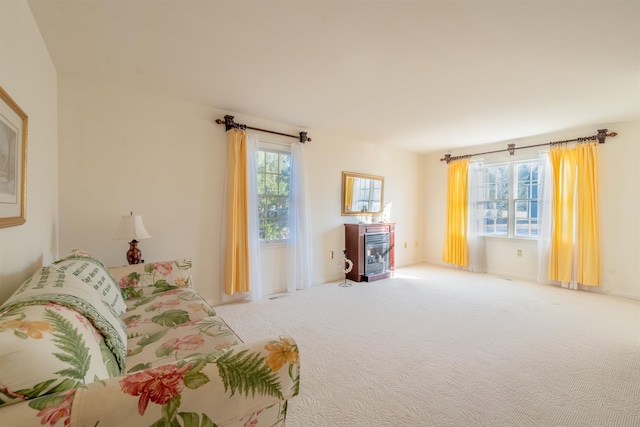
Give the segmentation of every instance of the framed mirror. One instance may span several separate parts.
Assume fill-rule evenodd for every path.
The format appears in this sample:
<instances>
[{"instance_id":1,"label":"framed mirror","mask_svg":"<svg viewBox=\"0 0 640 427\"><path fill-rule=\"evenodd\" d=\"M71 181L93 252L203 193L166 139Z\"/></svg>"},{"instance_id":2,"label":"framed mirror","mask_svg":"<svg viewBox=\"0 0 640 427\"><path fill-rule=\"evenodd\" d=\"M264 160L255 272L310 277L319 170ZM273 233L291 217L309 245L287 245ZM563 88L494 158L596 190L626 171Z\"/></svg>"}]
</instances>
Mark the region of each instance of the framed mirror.
<instances>
[{"instance_id":1,"label":"framed mirror","mask_svg":"<svg viewBox=\"0 0 640 427\"><path fill-rule=\"evenodd\" d=\"M350 172L342 172L342 215L381 215L384 207L383 197L384 193L384 177Z\"/></svg>"}]
</instances>

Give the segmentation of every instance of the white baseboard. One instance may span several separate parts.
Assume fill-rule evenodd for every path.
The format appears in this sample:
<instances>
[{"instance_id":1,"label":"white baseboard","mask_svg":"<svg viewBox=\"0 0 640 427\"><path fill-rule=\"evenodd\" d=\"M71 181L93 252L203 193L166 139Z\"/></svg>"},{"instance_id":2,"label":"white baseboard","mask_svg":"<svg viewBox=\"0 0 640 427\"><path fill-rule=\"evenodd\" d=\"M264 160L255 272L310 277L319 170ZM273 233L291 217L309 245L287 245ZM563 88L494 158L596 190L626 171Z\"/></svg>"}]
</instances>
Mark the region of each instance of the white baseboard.
<instances>
[{"instance_id":1,"label":"white baseboard","mask_svg":"<svg viewBox=\"0 0 640 427\"><path fill-rule=\"evenodd\" d=\"M640 300L640 295L624 292L605 290L604 294L605 293L609 295L626 298L636 300Z\"/></svg>"},{"instance_id":2,"label":"white baseboard","mask_svg":"<svg viewBox=\"0 0 640 427\"><path fill-rule=\"evenodd\" d=\"M344 281L344 275L341 275L341 274L334 277L329 278L325 278L318 280L314 281L313 285L318 285Z\"/></svg>"},{"instance_id":3,"label":"white baseboard","mask_svg":"<svg viewBox=\"0 0 640 427\"><path fill-rule=\"evenodd\" d=\"M512 279L523 280L533 282L537 282L537 277L532 277L510 273L492 270L489 270L484 273L494 275L499 277L503 277Z\"/></svg>"}]
</instances>

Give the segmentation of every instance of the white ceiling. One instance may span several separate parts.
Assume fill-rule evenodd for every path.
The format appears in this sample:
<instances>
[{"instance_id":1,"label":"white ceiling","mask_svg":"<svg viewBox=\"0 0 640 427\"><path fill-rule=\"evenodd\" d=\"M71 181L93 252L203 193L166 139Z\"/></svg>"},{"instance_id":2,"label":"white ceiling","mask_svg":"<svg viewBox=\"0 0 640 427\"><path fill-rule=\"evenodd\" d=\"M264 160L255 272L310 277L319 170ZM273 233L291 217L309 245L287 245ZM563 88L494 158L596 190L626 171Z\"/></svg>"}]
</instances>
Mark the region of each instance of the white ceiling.
<instances>
[{"instance_id":1,"label":"white ceiling","mask_svg":"<svg viewBox=\"0 0 640 427\"><path fill-rule=\"evenodd\" d=\"M318 129L352 138L422 152L501 141L576 127L639 119L640 115L640 1L549 1L527 0L495 1L348 1L292 0L288 1L102 0L28 0L59 75L84 77L163 94L234 112L291 124L308 130Z\"/></svg>"}]
</instances>

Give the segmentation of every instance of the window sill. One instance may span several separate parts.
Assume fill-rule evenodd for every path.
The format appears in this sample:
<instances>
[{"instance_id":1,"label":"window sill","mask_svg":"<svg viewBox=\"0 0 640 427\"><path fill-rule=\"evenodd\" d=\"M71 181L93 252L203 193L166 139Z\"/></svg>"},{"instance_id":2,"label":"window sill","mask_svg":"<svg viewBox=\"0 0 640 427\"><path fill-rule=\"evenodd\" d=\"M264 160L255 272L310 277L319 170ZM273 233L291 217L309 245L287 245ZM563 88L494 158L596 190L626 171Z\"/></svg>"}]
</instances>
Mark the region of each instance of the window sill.
<instances>
[{"instance_id":1,"label":"window sill","mask_svg":"<svg viewBox=\"0 0 640 427\"><path fill-rule=\"evenodd\" d=\"M488 235L479 235L479 237L491 239L509 240L512 241L522 241L537 242L539 237L510 236Z\"/></svg>"},{"instance_id":2,"label":"window sill","mask_svg":"<svg viewBox=\"0 0 640 427\"><path fill-rule=\"evenodd\" d=\"M261 241L260 243L260 247L263 248L272 248L285 246L289 243L288 242L287 240L281 240L277 241Z\"/></svg>"}]
</instances>

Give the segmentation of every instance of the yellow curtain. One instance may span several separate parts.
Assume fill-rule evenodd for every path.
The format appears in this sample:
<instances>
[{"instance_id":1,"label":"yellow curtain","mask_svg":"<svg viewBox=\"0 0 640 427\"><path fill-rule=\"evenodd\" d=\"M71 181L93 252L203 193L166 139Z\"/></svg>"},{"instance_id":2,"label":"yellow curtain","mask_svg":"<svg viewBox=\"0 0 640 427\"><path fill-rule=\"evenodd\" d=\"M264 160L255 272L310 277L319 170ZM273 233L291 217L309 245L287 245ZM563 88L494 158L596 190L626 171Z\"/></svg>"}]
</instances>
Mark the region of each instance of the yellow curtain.
<instances>
[{"instance_id":1,"label":"yellow curtain","mask_svg":"<svg viewBox=\"0 0 640 427\"><path fill-rule=\"evenodd\" d=\"M442 258L444 262L463 267L468 266L469 262L467 242L468 194L468 172L469 158L450 162L448 166L447 205L447 209L446 232Z\"/></svg>"},{"instance_id":2,"label":"yellow curtain","mask_svg":"<svg viewBox=\"0 0 640 427\"><path fill-rule=\"evenodd\" d=\"M579 144L576 148L560 147L550 148L549 155L553 173L553 203L552 208L553 222L549 259L549 278L562 282L571 282L575 279L578 283L593 286L600 286L600 246L599 227L597 143ZM574 263L576 252L578 260ZM576 269L574 275L574 264Z\"/></svg>"},{"instance_id":3,"label":"yellow curtain","mask_svg":"<svg viewBox=\"0 0 640 427\"><path fill-rule=\"evenodd\" d=\"M248 213L247 209L248 201L247 174L247 151L246 132L232 128L228 133L227 209L226 214L226 254L225 277L225 293L231 295L237 292L249 292L249 253L248 230Z\"/></svg>"},{"instance_id":4,"label":"yellow curtain","mask_svg":"<svg viewBox=\"0 0 640 427\"><path fill-rule=\"evenodd\" d=\"M577 227L578 268L577 275L577 281L582 284L593 286L599 286L601 281L600 239L599 220L598 185L598 162L597 141L584 144L579 144L576 148L577 152L578 188L577 200L578 204Z\"/></svg>"}]
</instances>

